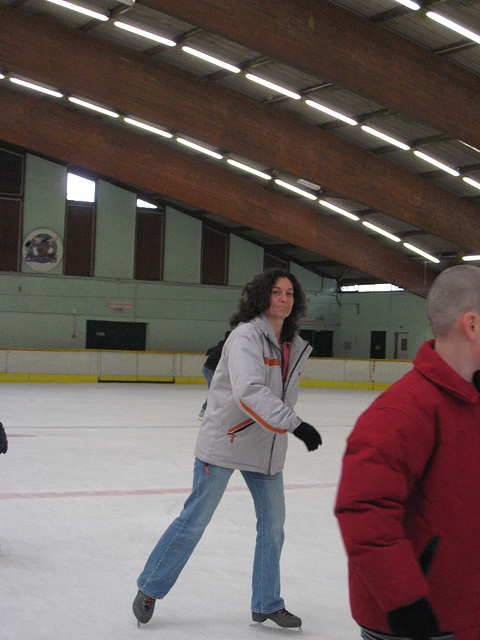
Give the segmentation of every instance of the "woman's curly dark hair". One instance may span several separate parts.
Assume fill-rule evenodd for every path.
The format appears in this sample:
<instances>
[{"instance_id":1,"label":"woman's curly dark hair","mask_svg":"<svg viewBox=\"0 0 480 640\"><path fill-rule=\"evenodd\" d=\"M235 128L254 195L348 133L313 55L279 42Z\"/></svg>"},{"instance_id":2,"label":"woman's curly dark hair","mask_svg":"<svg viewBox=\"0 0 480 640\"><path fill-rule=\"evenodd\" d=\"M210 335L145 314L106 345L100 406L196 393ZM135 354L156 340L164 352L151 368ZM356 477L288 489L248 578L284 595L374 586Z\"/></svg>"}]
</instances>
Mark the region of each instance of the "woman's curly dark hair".
<instances>
[{"instance_id":1,"label":"woman's curly dark hair","mask_svg":"<svg viewBox=\"0 0 480 640\"><path fill-rule=\"evenodd\" d=\"M238 310L230 319L230 325L232 329L242 322L246 322L267 311L270 305L271 292L279 278L286 278L291 281L294 291L294 302L291 314L285 319L282 330L281 341L290 341L298 332L301 319L306 315L306 298L300 284L293 274L281 269L268 269L253 278L253 280L245 285L238 306Z\"/></svg>"}]
</instances>

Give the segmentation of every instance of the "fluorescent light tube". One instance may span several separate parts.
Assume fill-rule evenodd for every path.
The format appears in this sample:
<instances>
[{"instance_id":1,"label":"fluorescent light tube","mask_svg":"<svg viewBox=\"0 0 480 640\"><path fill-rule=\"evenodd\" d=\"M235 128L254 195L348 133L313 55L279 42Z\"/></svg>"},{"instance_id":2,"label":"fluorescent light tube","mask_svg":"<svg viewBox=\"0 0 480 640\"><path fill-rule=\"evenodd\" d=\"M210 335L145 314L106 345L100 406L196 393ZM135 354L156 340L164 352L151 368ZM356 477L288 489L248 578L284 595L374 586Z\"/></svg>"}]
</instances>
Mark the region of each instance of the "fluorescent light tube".
<instances>
[{"instance_id":1,"label":"fluorescent light tube","mask_svg":"<svg viewBox=\"0 0 480 640\"><path fill-rule=\"evenodd\" d=\"M297 187L289 183L283 181L279 179L276 179L275 182L276 184L294 192L308 199L313 200L317 200L316 196Z\"/></svg>"},{"instance_id":2,"label":"fluorescent light tube","mask_svg":"<svg viewBox=\"0 0 480 640\"><path fill-rule=\"evenodd\" d=\"M172 40L166 38L139 28L124 22L119 21L115 21L114 24L117 27L135 34L154 41L166 46L173 47L177 44Z\"/></svg>"},{"instance_id":3,"label":"fluorescent light tube","mask_svg":"<svg viewBox=\"0 0 480 640\"><path fill-rule=\"evenodd\" d=\"M241 69L235 66L209 55L187 46L183 46L182 49L185 52L189 54L204 60L210 63L225 69L234 73L240 73Z\"/></svg>"},{"instance_id":4,"label":"fluorescent light tube","mask_svg":"<svg viewBox=\"0 0 480 640\"><path fill-rule=\"evenodd\" d=\"M319 203L323 206L332 210L346 217L355 221L357 221L361 218L325 200L319 200Z\"/></svg>"},{"instance_id":5,"label":"fluorescent light tube","mask_svg":"<svg viewBox=\"0 0 480 640\"><path fill-rule=\"evenodd\" d=\"M68 100L78 105L95 111L114 118L118 118L119 116L118 114L105 108L101 107L80 99L73 97L69 97Z\"/></svg>"},{"instance_id":6,"label":"fluorescent light tube","mask_svg":"<svg viewBox=\"0 0 480 640\"><path fill-rule=\"evenodd\" d=\"M440 260L416 247L408 243L403 243L406 248L422 256L428 260L435 263L439 263L441 261Z\"/></svg>"},{"instance_id":7,"label":"fluorescent light tube","mask_svg":"<svg viewBox=\"0 0 480 640\"><path fill-rule=\"evenodd\" d=\"M479 261L480 259L480 255L470 255L468 256L463 256L462 259L464 261Z\"/></svg>"},{"instance_id":8,"label":"fluorescent light tube","mask_svg":"<svg viewBox=\"0 0 480 640\"><path fill-rule=\"evenodd\" d=\"M255 169L247 165L241 163L237 161L231 159L227 159L227 163L246 172L250 173L259 177L266 180L272 180L270 175Z\"/></svg>"},{"instance_id":9,"label":"fluorescent light tube","mask_svg":"<svg viewBox=\"0 0 480 640\"><path fill-rule=\"evenodd\" d=\"M480 153L480 149L479 149L476 147L464 142L465 141L459 140L460 143L465 146L475 151L475 152Z\"/></svg>"},{"instance_id":10,"label":"fluorescent light tube","mask_svg":"<svg viewBox=\"0 0 480 640\"><path fill-rule=\"evenodd\" d=\"M359 123L353 119L337 111L311 100L306 100L305 103L309 106L325 113L335 118L353 126L357 125Z\"/></svg>"},{"instance_id":11,"label":"fluorescent light tube","mask_svg":"<svg viewBox=\"0 0 480 640\"><path fill-rule=\"evenodd\" d=\"M88 9L65 0L47 0L47 1L77 12L92 18L97 19L101 21L107 21L109 20L108 16L92 10Z\"/></svg>"},{"instance_id":12,"label":"fluorescent light tube","mask_svg":"<svg viewBox=\"0 0 480 640\"><path fill-rule=\"evenodd\" d=\"M124 117L124 121L132 125L150 132L166 138L171 138L174 136L168 132L163 130L144 123L140 122L128 117Z\"/></svg>"},{"instance_id":13,"label":"fluorescent light tube","mask_svg":"<svg viewBox=\"0 0 480 640\"><path fill-rule=\"evenodd\" d=\"M463 180L472 186L480 190L480 182L474 180L468 177L463 177Z\"/></svg>"},{"instance_id":14,"label":"fluorescent light tube","mask_svg":"<svg viewBox=\"0 0 480 640\"><path fill-rule=\"evenodd\" d=\"M57 91L43 87L33 83L13 77L11 77L10 80L12 83L17 84L36 91L44 93L53 97L62 98L63 94Z\"/></svg>"},{"instance_id":15,"label":"fluorescent light tube","mask_svg":"<svg viewBox=\"0 0 480 640\"><path fill-rule=\"evenodd\" d=\"M5 75L4 75L0 73L0 79L5 79Z\"/></svg>"},{"instance_id":16,"label":"fluorescent light tube","mask_svg":"<svg viewBox=\"0 0 480 640\"><path fill-rule=\"evenodd\" d=\"M182 138L176 138L176 141L183 145L187 146L193 149L219 160L223 158L223 156L213 151L202 146Z\"/></svg>"},{"instance_id":17,"label":"fluorescent light tube","mask_svg":"<svg viewBox=\"0 0 480 640\"><path fill-rule=\"evenodd\" d=\"M268 81L261 78L252 74L246 74L245 77L250 80L273 90L277 92L285 95L293 99L298 100L302 99L300 95L280 86Z\"/></svg>"},{"instance_id":18,"label":"fluorescent light tube","mask_svg":"<svg viewBox=\"0 0 480 640\"><path fill-rule=\"evenodd\" d=\"M362 224L368 228L390 239L395 242L400 242L401 240L400 238L378 227L367 221L362 221Z\"/></svg>"},{"instance_id":19,"label":"fluorescent light tube","mask_svg":"<svg viewBox=\"0 0 480 640\"><path fill-rule=\"evenodd\" d=\"M365 125L362 125L361 128L364 131L389 143L394 145L404 150L410 150L410 147L406 144L391 137L377 130Z\"/></svg>"},{"instance_id":20,"label":"fluorescent light tube","mask_svg":"<svg viewBox=\"0 0 480 640\"><path fill-rule=\"evenodd\" d=\"M414 150L414 154L427 162L443 170L451 175L455 176L459 176L460 174L459 172L444 164L427 155L422 152Z\"/></svg>"},{"instance_id":21,"label":"fluorescent light tube","mask_svg":"<svg viewBox=\"0 0 480 640\"><path fill-rule=\"evenodd\" d=\"M418 4L410 0L394 0L398 3L404 6L413 10L418 10L422 7Z\"/></svg>"},{"instance_id":22,"label":"fluorescent light tube","mask_svg":"<svg viewBox=\"0 0 480 640\"><path fill-rule=\"evenodd\" d=\"M464 27L441 15L434 12L427 12L426 15L431 19L454 31L459 34L480 44L480 35Z\"/></svg>"}]
</instances>

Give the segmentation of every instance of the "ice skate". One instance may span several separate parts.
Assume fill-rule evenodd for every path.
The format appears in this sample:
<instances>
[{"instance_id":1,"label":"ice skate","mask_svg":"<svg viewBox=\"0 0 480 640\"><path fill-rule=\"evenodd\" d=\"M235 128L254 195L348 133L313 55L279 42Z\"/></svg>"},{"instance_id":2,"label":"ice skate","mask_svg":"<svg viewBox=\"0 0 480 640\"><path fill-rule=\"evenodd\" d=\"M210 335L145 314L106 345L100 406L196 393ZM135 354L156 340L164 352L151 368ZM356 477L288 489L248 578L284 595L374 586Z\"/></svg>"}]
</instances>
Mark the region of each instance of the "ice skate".
<instances>
[{"instance_id":1,"label":"ice skate","mask_svg":"<svg viewBox=\"0 0 480 640\"><path fill-rule=\"evenodd\" d=\"M153 614L155 606L156 600L153 598L145 594L139 589L132 606L134 615L137 619L139 628L141 624L146 624L151 618Z\"/></svg>"},{"instance_id":2,"label":"ice skate","mask_svg":"<svg viewBox=\"0 0 480 640\"><path fill-rule=\"evenodd\" d=\"M292 614L284 608L279 611L267 614L263 613L253 612L252 610L252 618L254 622L258 622L262 623L268 619L272 621L281 627L288 628L292 628L301 627L302 623L301 618Z\"/></svg>"}]
</instances>

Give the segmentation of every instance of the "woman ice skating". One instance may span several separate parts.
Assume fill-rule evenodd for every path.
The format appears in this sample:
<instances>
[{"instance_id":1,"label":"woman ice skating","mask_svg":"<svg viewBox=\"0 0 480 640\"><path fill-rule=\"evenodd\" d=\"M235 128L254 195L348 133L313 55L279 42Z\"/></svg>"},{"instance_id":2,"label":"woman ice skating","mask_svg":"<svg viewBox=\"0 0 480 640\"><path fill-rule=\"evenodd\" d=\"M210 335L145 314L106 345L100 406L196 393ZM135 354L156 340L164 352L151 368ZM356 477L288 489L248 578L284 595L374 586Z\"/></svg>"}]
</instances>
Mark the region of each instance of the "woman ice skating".
<instances>
[{"instance_id":1,"label":"woman ice skating","mask_svg":"<svg viewBox=\"0 0 480 640\"><path fill-rule=\"evenodd\" d=\"M181 512L159 540L137 581L138 593L133 603L133 610L139 625L148 622L153 614L156 600L164 598L173 586L200 539L223 495L234 469L240 470L253 498L257 522L257 534L253 570L251 610L253 621L263 622L269 619L281 627L301 627L301 619L287 611L280 590L280 559L284 538L285 503L282 472L285 460L289 432L301 439L310 451L316 450L321 443L321 436L314 427L303 421L293 411L298 396L300 371L312 348L298 336L298 326L306 311L305 296L296 278L286 271L274 269L261 273L244 287L237 313L229 320L233 330L226 342L210 389L206 413L199 431L195 451L193 489Z\"/></svg>"}]
</instances>

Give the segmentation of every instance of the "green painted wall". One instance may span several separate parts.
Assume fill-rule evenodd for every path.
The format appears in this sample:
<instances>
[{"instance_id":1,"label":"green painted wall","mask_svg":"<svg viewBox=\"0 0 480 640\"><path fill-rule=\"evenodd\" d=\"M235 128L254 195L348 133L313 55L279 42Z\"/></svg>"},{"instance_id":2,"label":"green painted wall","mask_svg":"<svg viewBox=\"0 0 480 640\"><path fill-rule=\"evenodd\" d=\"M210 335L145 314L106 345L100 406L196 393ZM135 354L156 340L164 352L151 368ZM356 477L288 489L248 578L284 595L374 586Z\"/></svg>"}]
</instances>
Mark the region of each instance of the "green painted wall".
<instances>
[{"instance_id":1,"label":"green painted wall","mask_svg":"<svg viewBox=\"0 0 480 640\"><path fill-rule=\"evenodd\" d=\"M386 359L393 359L395 354L395 337L397 333L408 333L409 347L408 358L412 359L423 341L432 337L426 316L424 298L404 292L378 293L345 293L338 296L340 309L338 330L336 331L334 343L334 356L341 357L369 358L371 331L386 331Z\"/></svg>"},{"instance_id":2,"label":"green painted wall","mask_svg":"<svg viewBox=\"0 0 480 640\"><path fill-rule=\"evenodd\" d=\"M201 237L202 222L198 220L187 216L167 206L165 221L164 280L172 282L193 283L200 283Z\"/></svg>"},{"instance_id":3,"label":"green painted wall","mask_svg":"<svg viewBox=\"0 0 480 640\"><path fill-rule=\"evenodd\" d=\"M229 244L229 286L205 286L200 284L201 242L202 225L200 221L167 206L165 226L164 280L160 282L133 281L135 230L135 193L98 179L94 278L81 278L62 275L62 262L47 273L36 272L23 260L21 273L0 273L0 348L86 348L86 320L109 320L147 323L147 350L201 352L218 341L228 327L228 319L235 310L244 284L263 268L263 249L231 234ZM334 331L334 355L338 357L369 358L371 330L387 330L387 358L393 358L395 332L410 332L412 353L429 334L424 313L424 300L405 293L377 294L337 294L335 280L322 278L292 262L290 268L302 284L308 298L308 315L303 325L305 329ZM44 228L52 230L63 239L65 214L66 168L59 164L27 153L26 166L23 239L33 230ZM128 305L120 311L114 308L115 302Z\"/></svg>"},{"instance_id":4,"label":"green painted wall","mask_svg":"<svg viewBox=\"0 0 480 640\"><path fill-rule=\"evenodd\" d=\"M65 196L67 172L65 167L33 155L27 154L25 166L25 187L23 217L23 239L32 232L41 229L48 229L53 231L63 240L66 202ZM61 260L51 273L62 273L63 264ZM30 271L29 267L24 263L23 267ZM34 184L34 188L29 187Z\"/></svg>"},{"instance_id":5,"label":"green painted wall","mask_svg":"<svg viewBox=\"0 0 480 640\"><path fill-rule=\"evenodd\" d=\"M94 275L100 277L123 278L131 278L134 270L135 218L136 206L136 195L109 183L99 180L97 190L96 231Z\"/></svg>"},{"instance_id":6,"label":"green painted wall","mask_svg":"<svg viewBox=\"0 0 480 640\"><path fill-rule=\"evenodd\" d=\"M262 248L241 238L231 235L229 241L229 284L243 287L244 284L249 281L258 273L262 271L264 253Z\"/></svg>"}]
</instances>

